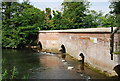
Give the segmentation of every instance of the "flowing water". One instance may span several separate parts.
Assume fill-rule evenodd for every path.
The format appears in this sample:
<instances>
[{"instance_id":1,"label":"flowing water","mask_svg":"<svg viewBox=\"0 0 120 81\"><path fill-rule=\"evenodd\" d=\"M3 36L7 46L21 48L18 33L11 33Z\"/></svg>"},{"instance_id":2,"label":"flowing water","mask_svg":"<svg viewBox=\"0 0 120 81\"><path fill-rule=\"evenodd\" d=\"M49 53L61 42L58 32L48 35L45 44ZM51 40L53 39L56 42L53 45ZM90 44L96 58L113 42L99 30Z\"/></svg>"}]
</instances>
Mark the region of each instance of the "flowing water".
<instances>
[{"instance_id":1,"label":"flowing water","mask_svg":"<svg viewBox=\"0 0 120 81\"><path fill-rule=\"evenodd\" d=\"M10 49L3 49L2 52L2 63L3 61L2 69L4 76L3 78L7 78L8 79L12 78L17 79L88 79L95 78L99 79L103 78L107 78L107 77L91 70L88 68L81 65L78 61L74 60L69 56L66 57L66 60L65 60L61 58L61 54L57 54L44 52L36 52L31 50L25 49L18 50Z\"/></svg>"}]
</instances>

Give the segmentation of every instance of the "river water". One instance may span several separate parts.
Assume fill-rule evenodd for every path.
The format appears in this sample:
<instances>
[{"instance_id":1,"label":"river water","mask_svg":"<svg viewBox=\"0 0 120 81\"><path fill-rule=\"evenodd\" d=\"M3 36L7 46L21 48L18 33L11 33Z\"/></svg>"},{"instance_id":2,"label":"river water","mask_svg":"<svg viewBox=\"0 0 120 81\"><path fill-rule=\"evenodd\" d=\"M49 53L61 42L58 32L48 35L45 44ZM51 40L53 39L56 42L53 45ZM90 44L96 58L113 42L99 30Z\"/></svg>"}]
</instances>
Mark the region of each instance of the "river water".
<instances>
[{"instance_id":1,"label":"river water","mask_svg":"<svg viewBox=\"0 0 120 81\"><path fill-rule=\"evenodd\" d=\"M81 68L82 65L76 60L72 60L74 59L68 55L67 54L66 61L61 58L61 54L57 54L44 52L36 52L29 49L30 50L26 49L17 50L11 49L3 49L2 52L2 69L4 75L3 79L12 79L10 78L19 79L92 79L90 78L95 79L107 78L107 77L96 72L86 67L84 67L84 70L82 69Z\"/></svg>"}]
</instances>

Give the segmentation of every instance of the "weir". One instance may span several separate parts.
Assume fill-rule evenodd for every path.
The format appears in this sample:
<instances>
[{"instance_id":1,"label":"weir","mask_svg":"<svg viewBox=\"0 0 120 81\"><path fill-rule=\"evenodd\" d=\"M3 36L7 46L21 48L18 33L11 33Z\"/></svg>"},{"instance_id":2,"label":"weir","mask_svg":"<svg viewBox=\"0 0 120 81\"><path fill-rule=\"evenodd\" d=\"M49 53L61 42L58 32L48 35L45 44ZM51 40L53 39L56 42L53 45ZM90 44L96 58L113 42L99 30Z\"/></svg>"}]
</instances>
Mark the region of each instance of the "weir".
<instances>
[{"instance_id":1,"label":"weir","mask_svg":"<svg viewBox=\"0 0 120 81\"><path fill-rule=\"evenodd\" d=\"M38 40L40 43L42 47L42 49L54 49L59 50L61 47L61 45L64 45L66 53L70 54L72 56L77 59L78 59L81 52L84 56L85 57L84 62L92 66L93 67L98 69L104 72L110 73L110 75L120 75L120 67L118 67L119 65L120 66L120 47L120 33L118 32L114 34L114 48L113 53L117 53L116 52L119 54L113 54L113 60L111 60L111 55L110 53L111 47L110 43L111 45L110 39L111 41L111 28L88 28L84 29L79 29L61 30L53 30L43 31L39 31ZM115 71L116 68L117 66L117 71L116 69ZM113 31L115 29L114 27Z\"/></svg>"}]
</instances>

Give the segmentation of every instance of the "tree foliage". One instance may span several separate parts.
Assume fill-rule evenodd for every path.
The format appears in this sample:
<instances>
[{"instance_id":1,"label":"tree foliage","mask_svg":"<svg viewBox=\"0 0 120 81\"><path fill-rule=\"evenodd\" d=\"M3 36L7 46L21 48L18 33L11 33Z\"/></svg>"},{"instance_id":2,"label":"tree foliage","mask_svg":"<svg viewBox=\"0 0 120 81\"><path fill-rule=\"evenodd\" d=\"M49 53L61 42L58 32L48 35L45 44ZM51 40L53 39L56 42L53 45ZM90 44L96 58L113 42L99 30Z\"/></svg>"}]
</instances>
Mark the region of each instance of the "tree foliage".
<instances>
[{"instance_id":1,"label":"tree foliage","mask_svg":"<svg viewBox=\"0 0 120 81\"><path fill-rule=\"evenodd\" d=\"M120 1L115 2L114 0L113 2L111 2L110 8L112 9L111 12L113 14L115 14L117 22L117 26L120 27Z\"/></svg>"},{"instance_id":2,"label":"tree foliage","mask_svg":"<svg viewBox=\"0 0 120 81\"><path fill-rule=\"evenodd\" d=\"M84 27L84 23L83 23L85 15L86 17L86 12L89 5L89 3L85 1L81 2L63 2L62 6L63 4L63 16L67 21L68 23L69 21L69 24L67 28L83 28Z\"/></svg>"},{"instance_id":3,"label":"tree foliage","mask_svg":"<svg viewBox=\"0 0 120 81\"><path fill-rule=\"evenodd\" d=\"M2 6L3 12L2 21L3 19L3 38L2 43L3 47L21 47L29 44L33 44L37 37L37 33L40 28L41 27L42 27L44 20L43 22L44 18L44 12L36 8L29 4L29 2L26 2L26 1L22 3L14 2L3 2Z\"/></svg>"}]
</instances>

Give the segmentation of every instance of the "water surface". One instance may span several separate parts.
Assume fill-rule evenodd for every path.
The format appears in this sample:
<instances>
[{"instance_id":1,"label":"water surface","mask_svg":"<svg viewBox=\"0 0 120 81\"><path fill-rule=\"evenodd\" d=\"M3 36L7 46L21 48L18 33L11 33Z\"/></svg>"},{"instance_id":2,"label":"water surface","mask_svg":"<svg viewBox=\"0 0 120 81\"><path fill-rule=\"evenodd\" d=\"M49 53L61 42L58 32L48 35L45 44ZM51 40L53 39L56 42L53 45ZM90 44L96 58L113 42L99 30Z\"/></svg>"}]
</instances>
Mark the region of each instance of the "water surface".
<instances>
[{"instance_id":1,"label":"water surface","mask_svg":"<svg viewBox=\"0 0 120 81\"><path fill-rule=\"evenodd\" d=\"M64 62L62 58L61 59L61 54L56 54L44 52L37 52L30 50L26 49L16 50L7 49L3 49L2 55L3 61L3 73L4 73L6 69L7 73L5 77L4 78L10 79L12 74L13 74L13 68L15 68L14 78L17 79L91 79L98 78L96 79L106 78L106 76L105 76L93 71L86 67L84 67L84 71L82 68L81 70L81 65L78 61L74 60L69 56L66 57Z\"/></svg>"}]
</instances>

